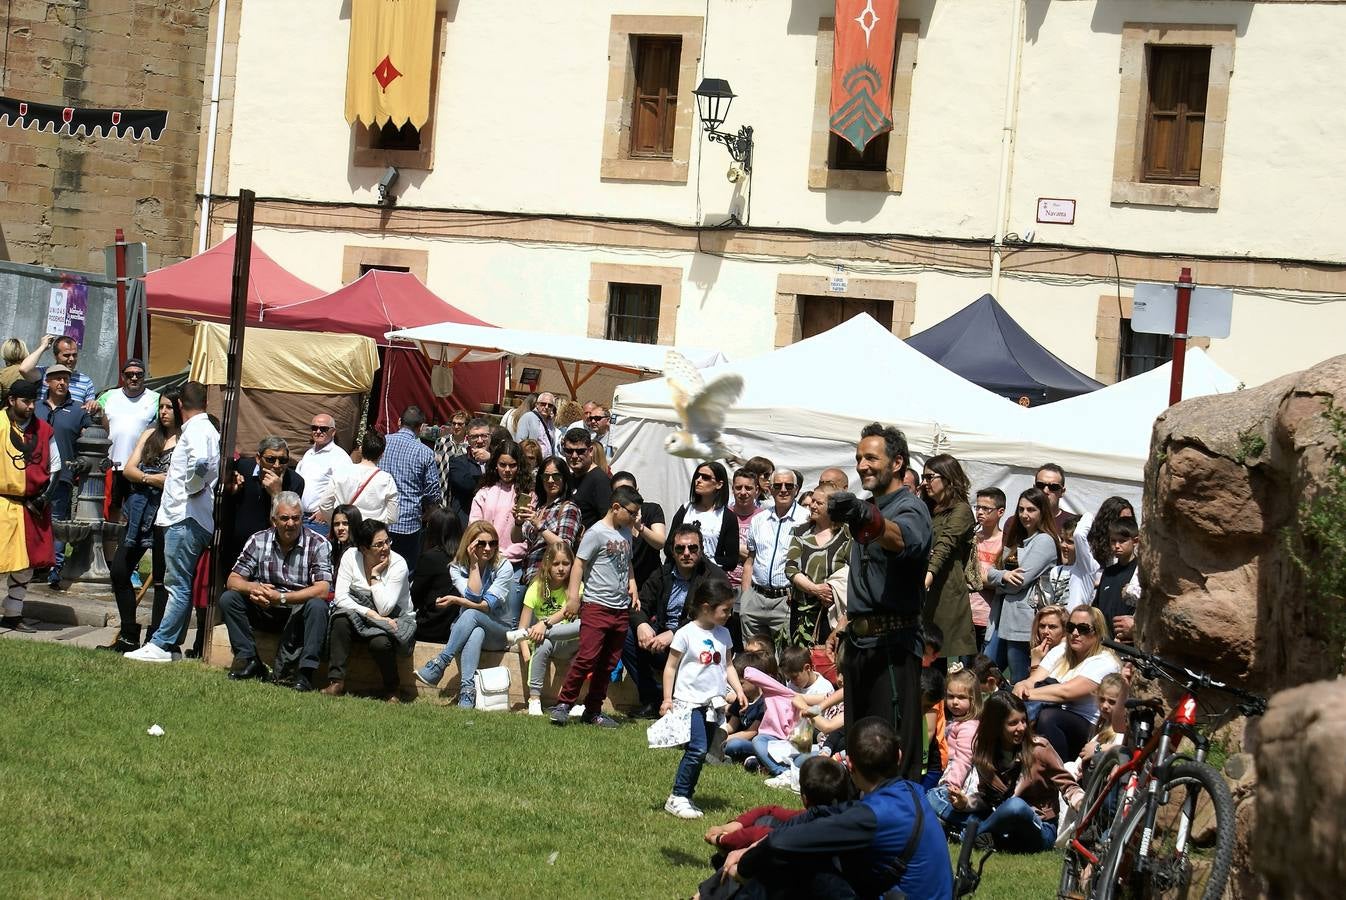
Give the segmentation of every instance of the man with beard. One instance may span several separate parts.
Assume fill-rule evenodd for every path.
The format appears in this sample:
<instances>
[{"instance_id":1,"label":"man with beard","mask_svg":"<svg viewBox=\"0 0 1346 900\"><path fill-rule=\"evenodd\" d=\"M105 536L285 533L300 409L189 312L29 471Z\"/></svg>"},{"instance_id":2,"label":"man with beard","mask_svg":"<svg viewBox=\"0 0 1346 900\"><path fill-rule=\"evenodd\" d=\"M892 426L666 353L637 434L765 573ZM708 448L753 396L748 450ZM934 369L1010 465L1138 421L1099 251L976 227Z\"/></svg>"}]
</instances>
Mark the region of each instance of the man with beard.
<instances>
[{"instance_id":1,"label":"man with beard","mask_svg":"<svg viewBox=\"0 0 1346 900\"><path fill-rule=\"evenodd\" d=\"M34 569L51 566L54 556L50 509L50 496L61 468L61 459L52 428L34 414L37 403L38 384L21 379L13 384L6 399L6 407L0 414L0 494L0 571L4 576L7 590L0 627L25 632L35 631L22 622L22 606Z\"/></svg>"}]
</instances>

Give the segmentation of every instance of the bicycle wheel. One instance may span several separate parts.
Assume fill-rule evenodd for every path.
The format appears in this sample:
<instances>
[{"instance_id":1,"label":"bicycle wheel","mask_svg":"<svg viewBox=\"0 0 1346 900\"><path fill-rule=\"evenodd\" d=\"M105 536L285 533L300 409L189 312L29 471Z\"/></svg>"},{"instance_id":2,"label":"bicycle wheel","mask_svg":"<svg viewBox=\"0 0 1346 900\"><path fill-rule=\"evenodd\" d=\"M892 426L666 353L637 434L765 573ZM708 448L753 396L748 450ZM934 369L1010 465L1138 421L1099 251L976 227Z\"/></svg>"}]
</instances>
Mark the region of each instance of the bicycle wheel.
<instances>
[{"instance_id":1,"label":"bicycle wheel","mask_svg":"<svg viewBox=\"0 0 1346 900\"><path fill-rule=\"evenodd\" d=\"M1228 787L1220 773L1205 763L1185 762L1174 765L1152 802L1158 803L1153 834L1143 858L1140 851L1148 802L1140 802L1129 812L1102 865L1098 897L1102 900L1141 898L1181 898L1185 900L1218 900L1222 895L1230 872L1235 838L1234 806Z\"/></svg>"},{"instance_id":2,"label":"bicycle wheel","mask_svg":"<svg viewBox=\"0 0 1346 900\"><path fill-rule=\"evenodd\" d=\"M1065 846L1057 897L1059 900L1080 900L1091 896L1101 866L1091 864L1069 846ZM1113 747L1095 757L1084 785L1084 796L1080 809L1081 814L1087 813L1106 788L1114 771L1128 759L1128 754L1120 747ZM1105 799L1091 820L1076 830L1073 837L1095 854L1100 852L1100 837L1107 834L1115 814L1115 797L1110 801ZM1116 785L1113 789L1114 796L1121 788Z\"/></svg>"}]
</instances>

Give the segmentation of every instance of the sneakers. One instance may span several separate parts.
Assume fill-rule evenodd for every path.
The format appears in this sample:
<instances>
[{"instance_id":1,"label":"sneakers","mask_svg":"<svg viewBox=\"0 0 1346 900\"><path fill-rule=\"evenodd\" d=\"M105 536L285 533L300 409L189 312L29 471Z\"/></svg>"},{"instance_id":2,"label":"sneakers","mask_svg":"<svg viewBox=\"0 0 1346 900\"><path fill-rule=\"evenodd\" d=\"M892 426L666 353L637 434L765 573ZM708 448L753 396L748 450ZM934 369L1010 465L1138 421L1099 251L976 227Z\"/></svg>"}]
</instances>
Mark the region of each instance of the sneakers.
<instances>
[{"instance_id":1,"label":"sneakers","mask_svg":"<svg viewBox=\"0 0 1346 900\"><path fill-rule=\"evenodd\" d=\"M444 666L433 660L415 672L415 677L421 682L431 687L437 687L443 677L444 671Z\"/></svg>"},{"instance_id":2,"label":"sneakers","mask_svg":"<svg viewBox=\"0 0 1346 900\"><path fill-rule=\"evenodd\" d=\"M125 653L124 658L136 661L159 663L173 662L179 657L151 642L146 644L137 650Z\"/></svg>"},{"instance_id":3,"label":"sneakers","mask_svg":"<svg viewBox=\"0 0 1346 900\"><path fill-rule=\"evenodd\" d=\"M550 711L549 718L553 725L564 727L568 724L570 716L570 704L563 703L559 703Z\"/></svg>"},{"instance_id":4,"label":"sneakers","mask_svg":"<svg viewBox=\"0 0 1346 900\"><path fill-rule=\"evenodd\" d=\"M585 724L591 725L607 729L615 729L620 727L619 722L600 712L590 716L585 716L580 720Z\"/></svg>"},{"instance_id":5,"label":"sneakers","mask_svg":"<svg viewBox=\"0 0 1346 900\"><path fill-rule=\"evenodd\" d=\"M505 638L507 646L511 647L515 646L527 638L527 631L523 629L511 629L506 632Z\"/></svg>"},{"instance_id":6,"label":"sneakers","mask_svg":"<svg viewBox=\"0 0 1346 900\"><path fill-rule=\"evenodd\" d=\"M529 699L527 707L527 713L531 716L541 716L544 714L542 708L540 698L534 697Z\"/></svg>"},{"instance_id":7,"label":"sneakers","mask_svg":"<svg viewBox=\"0 0 1346 900\"><path fill-rule=\"evenodd\" d=\"M799 794L799 789L796 771L798 770L788 769L786 771L765 780L764 784L768 787L785 790L791 790Z\"/></svg>"},{"instance_id":8,"label":"sneakers","mask_svg":"<svg viewBox=\"0 0 1346 900\"><path fill-rule=\"evenodd\" d=\"M667 813L682 819L696 819L703 817L703 812L692 803L689 798L675 795L670 795L665 802L664 809Z\"/></svg>"}]
</instances>

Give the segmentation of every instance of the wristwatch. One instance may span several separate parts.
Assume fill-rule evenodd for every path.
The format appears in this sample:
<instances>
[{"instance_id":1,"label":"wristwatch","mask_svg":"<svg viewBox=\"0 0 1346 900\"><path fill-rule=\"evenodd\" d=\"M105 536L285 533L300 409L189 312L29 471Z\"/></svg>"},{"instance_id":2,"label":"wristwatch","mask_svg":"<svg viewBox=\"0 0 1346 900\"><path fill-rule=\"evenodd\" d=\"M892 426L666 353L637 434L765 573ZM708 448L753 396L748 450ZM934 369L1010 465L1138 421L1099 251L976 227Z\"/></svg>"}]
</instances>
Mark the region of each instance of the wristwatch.
<instances>
[{"instance_id":1,"label":"wristwatch","mask_svg":"<svg viewBox=\"0 0 1346 900\"><path fill-rule=\"evenodd\" d=\"M283 605L288 601L286 601L288 590L282 587L278 588L279 598L279 603Z\"/></svg>"}]
</instances>

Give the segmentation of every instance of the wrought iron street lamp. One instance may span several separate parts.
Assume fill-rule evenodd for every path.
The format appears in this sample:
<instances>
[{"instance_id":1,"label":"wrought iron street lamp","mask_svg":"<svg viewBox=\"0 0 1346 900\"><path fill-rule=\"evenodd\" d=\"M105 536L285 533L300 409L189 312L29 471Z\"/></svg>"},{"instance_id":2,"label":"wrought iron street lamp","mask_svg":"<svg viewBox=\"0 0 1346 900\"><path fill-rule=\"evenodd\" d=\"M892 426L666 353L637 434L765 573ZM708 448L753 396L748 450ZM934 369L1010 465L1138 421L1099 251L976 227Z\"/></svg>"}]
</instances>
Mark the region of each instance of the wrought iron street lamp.
<instances>
[{"instance_id":1,"label":"wrought iron street lamp","mask_svg":"<svg viewBox=\"0 0 1346 900\"><path fill-rule=\"evenodd\" d=\"M726 80L715 78L704 78L693 93L696 98L699 116L710 141L724 143L734 162L740 164L744 173L751 173L753 142L751 126L742 125L736 134L723 133L718 129L724 122L735 94Z\"/></svg>"}]
</instances>

